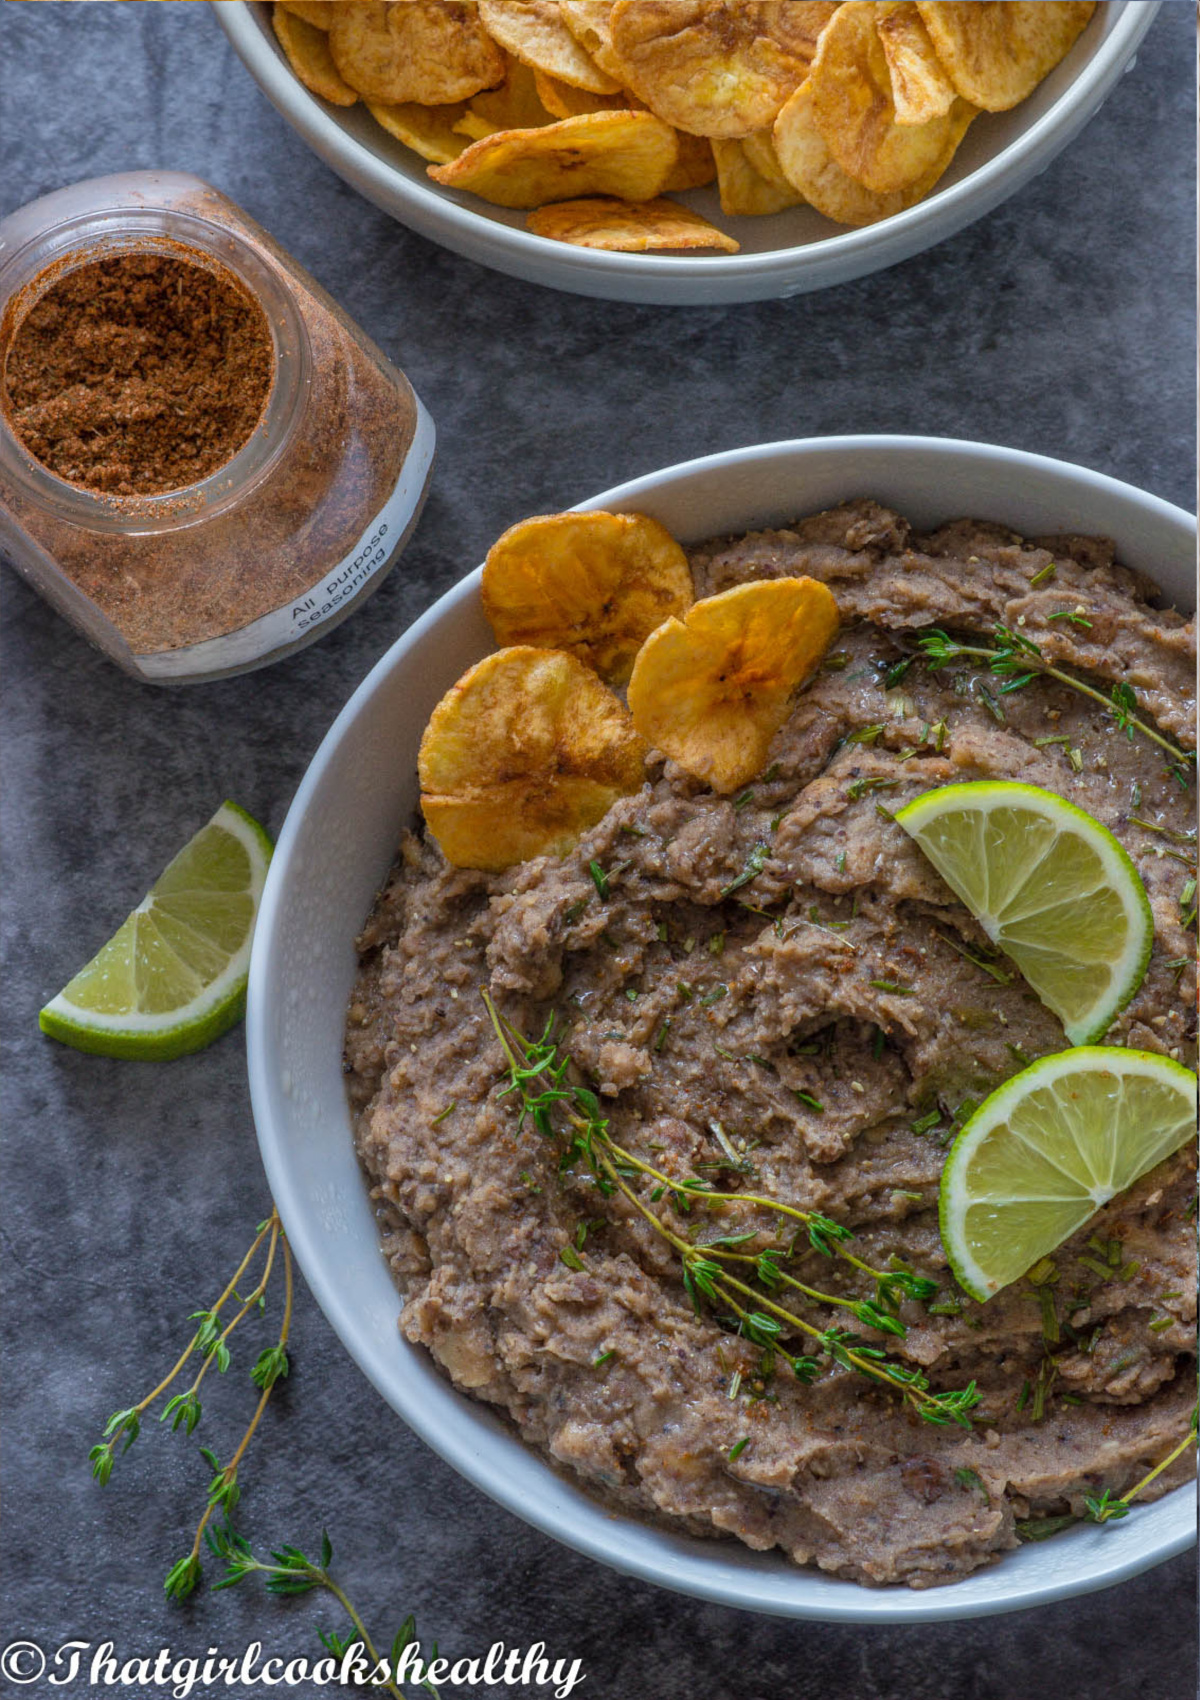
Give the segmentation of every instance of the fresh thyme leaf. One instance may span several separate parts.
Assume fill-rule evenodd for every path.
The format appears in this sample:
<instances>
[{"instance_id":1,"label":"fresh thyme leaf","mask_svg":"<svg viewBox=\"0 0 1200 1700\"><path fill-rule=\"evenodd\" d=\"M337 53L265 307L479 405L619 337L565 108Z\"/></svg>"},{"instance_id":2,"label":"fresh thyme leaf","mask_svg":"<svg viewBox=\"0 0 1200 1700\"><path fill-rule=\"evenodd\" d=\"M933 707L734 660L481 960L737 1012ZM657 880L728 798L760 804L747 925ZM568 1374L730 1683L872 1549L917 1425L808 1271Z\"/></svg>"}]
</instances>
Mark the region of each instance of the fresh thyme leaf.
<instances>
[{"instance_id":1,"label":"fresh thyme leaf","mask_svg":"<svg viewBox=\"0 0 1200 1700\"><path fill-rule=\"evenodd\" d=\"M813 1095L805 1091L793 1088L793 1094L797 1100L819 1114L824 1113L825 1106Z\"/></svg>"},{"instance_id":2,"label":"fresh thyme leaf","mask_svg":"<svg viewBox=\"0 0 1200 1700\"><path fill-rule=\"evenodd\" d=\"M988 1488L977 1471L969 1467L960 1467L955 1469L955 1479L961 1486L978 1491L990 1506L991 1500Z\"/></svg>"},{"instance_id":3,"label":"fresh thyme leaf","mask_svg":"<svg viewBox=\"0 0 1200 1700\"><path fill-rule=\"evenodd\" d=\"M759 841L752 849L742 872L720 891L721 898L726 897L736 890L749 883L761 873L770 854L769 846L764 842Z\"/></svg>"},{"instance_id":4,"label":"fresh thyme leaf","mask_svg":"<svg viewBox=\"0 0 1200 1700\"><path fill-rule=\"evenodd\" d=\"M914 994L914 988L899 982L885 979L873 979L868 982L872 987L893 995L904 996L910 996Z\"/></svg>"},{"instance_id":5,"label":"fresh thyme leaf","mask_svg":"<svg viewBox=\"0 0 1200 1700\"><path fill-rule=\"evenodd\" d=\"M736 1461L749 1444L749 1437L742 1437L729 1449L728 1458L731 1463Z\"/></svg>"},{"instance_id":6,"label":"fresh thyme leaf","mask_svg":"<svg viewBox=\"0 0 1200 1700\"><path fill-rule=\"evenodd\" d=\"M589 870L598 894L602 901L607 900L610 894L609 880L608 876L598 861L593 859L589 863Z\"/></svg>"}]
</instances>

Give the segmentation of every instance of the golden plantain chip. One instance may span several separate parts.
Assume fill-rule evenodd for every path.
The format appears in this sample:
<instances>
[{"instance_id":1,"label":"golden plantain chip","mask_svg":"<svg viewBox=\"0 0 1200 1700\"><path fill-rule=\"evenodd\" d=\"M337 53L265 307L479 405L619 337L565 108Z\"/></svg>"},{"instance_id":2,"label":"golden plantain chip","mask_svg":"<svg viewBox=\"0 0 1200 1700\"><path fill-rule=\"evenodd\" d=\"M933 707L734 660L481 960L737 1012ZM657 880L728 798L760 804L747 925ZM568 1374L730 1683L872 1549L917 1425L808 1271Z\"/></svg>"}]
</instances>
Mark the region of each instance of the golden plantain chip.
<instances>
[{"instance_id":1,"label":"golden plantain chip","mask_svg":"<svg viewBox=\"0 0 1200 1700\"><path fill-rule=\"evenodd\" d=\"M540 97L534 71L510 55L507 60L507 72L504 82L497 88L481 92L470 99L463 117L455 127L461 135L468 135L475 141L502 130L535 128L554 122L556 116L548 111Z\"/></svg>"},{"instance_id":2,"label":"golden plantain chip","mask_svg":"<svg viewBox=\"0 0 1200 1700\"><path fill-rule=\"evenodd\" d=\"M671 192L680 192L706 186L716 180L717 170L712 145L709 139L676 129L679 151L676 164L664 184L664 190Z\"/></svg>"},{"instance_id":3,"label":"golden plantain chip","mask_svg":"<svg viewBox=\"0 0 1200 1700\"><path fill-rule=\"evenodd\" d=\"M613 0L559 0L560 15L567 26L602 72L607 75L620 87L626 81L624 68L613 47L610 23Z\"/></svg>"},{"instance_id":4,"label":"golden plantain chip","mask_svg":"<svg viewBox=\"0 0 1200 1700\"><path fill-rule=\"evenodd\" d=\"M335 105L349 106L357 103L358 95L340 76L330 53L327 37L321 30L292 11L275 4L272 11L272 21L274 32L296 76L308 90Z\"/></svg>"},{"instance_id":5,"label":"golden plantain chip","mask_svg":"<svg viewBox=\"0 0 1200 1700\"><path fill-rule=\"evenodd\" d=\"M847 0L823 33L809 79L813 120L836 163L851 177L876 194L900 193L948 165L977 109L958 99L949 112L917 126L897 124L888 64L876 25L877 6L870 0Z\"/></svg>"},{"instance_id":6,"label":"golden plantain chip","mask_svg":"<svg viewBox=\"0 0 1200 1700\"><path fill-rule=\"evenodd\" d=\"M627 103L621 94L601 95L565 83L540 71L535 71L533 75L538 96L545 110L554 118L567 118L600 111L626 109Z\"/></svg>"},{"instance_id":7,"label":"golden plantain chip","mask_svg":"<svg viewBox=\"0 0 1200 1700\"><path fill-rule=\"evenodd\" d=\"M951 111L957 92L946 75L914 0L902 0L898 3L877 7L877 30L890 75L896 123L900 125L920 125Z\"/></svg>"},{"instance_id":8,"label":"golden plantain chip","mask_svg":"<svg viewBox=\"0 0 1200 1700\"><path fill-rule=\"evenodd\" d=\"M328 38L335 65L344 80L369 100L386 104L420 103L439 106L461 100L503 81L505 57L481 26L474 6L447 0L403 0L398 4L386 4L376 0L335 0Z\"/></svg>"},{"instance_id":9,"label":"golden plantain chip","mask_svg":"<svg viewBox=\"0 0 1200 1700\"><path fill-rule=\"evenodd\" d=\"M805 577L750 582L695 603L682 621L671 618L651 635L638 653L627 693L634 724L647 741L718 792L728 793L750 781L763 767L771 740L789 714L794 694L823 657L838 628L837 606L827 585Z\"/></svg>"},{"instance_id":10,"label":"golden plantain chip","mask_svg":"<svg viewBox=\"0 0 1200 1700\"><path fill-rule=\"evenodd\" d=\"M570 85L599 94L618 93L622 85L601 70L563 20L557 0L478 0L480 20L494 40L525 64Z\"/></svg>"},{"instance_id":11,"label":"golden plantain chip","mask_svg":"<svg viewBox=\"0 0 1200 1700\"><path fill-rule=\"evenodd\" d=\"M719 250L730 253L740 251L740 244L689 208L671 200L658 198L635 204L615 199L587 198L556 203L530 213L525 224L533 234L583 247L622 252L667 252L691 250Z\"/></svg>"},{"instance_id":12,"label":"golden plantain chip","mask_svg":"<svg viewBox=\"0 0 1200 1700\"><path fill-rule=\"evenodd\" d=\"M868 189L847 174L832 158L822 136L814 124L810 87L807 82L787 101L773 129L774 148L782 170L803 196L819 213L837 222L860 227L895 215L918 203L932 190L949 160L939 164L929 175L901 191L881 195Z\"/></svg>"},{"instance_id":13,"label":"golden plantain chip","mask_svg":"<svg viewBox=\"0 0 1200 1700\"><path fill-rule=\"evenodd\" d=\"M761 130L743 138L740 144L749 162L759 174L780 189L796 194L798 204L804 199L782 171L775 148L771 130Z\"/></svg>"},{"instance_id":14,"label":"golden plantain chip","mask_svg":"<svg viewBox=\"0 0 1200 1700\"><path fill-rule=\"evenodd\" d=\"M619 797L637 790L643 782L644 745L625 707L588 667L567 653L521 646L499 650L472 667L438 703L426 728L419 752L422 809L429 829L452 865L498 871L541 854L564 855Z\"/></svg>"},{"instance_id":15,"label":"golden plantain chip","mask_svg":"<svg viewBox=\"0 0 1200 1700\"><path fill-rule=\"evenodd\" d=\"M838 7L810 0L616 0L610 22L613 47L623 67L626 84L655 113L682 130L717 138L738 138L771 124L784 102L807 73L821 31Z\"/></svg>"},{"instance_id":16,"label":"golden plantain chip","mask_svg":"<svg viewBox=\"0 0 1200 1700\"><path fill-rule=\"evenodd\" d=\"M446 187L471 191L490 203L513 208L533 208L586 194L613 194L634 202L655 198L676 163L678 149L674 130L651 113L611 111L562 120L540 128L500 132L476 142L449 165L429 168L429 176Z\"/></svg>"},{"instance_id":17,"label":"golden plantain chip","mask_svg":"<svg viewBox=\"0 0 1200 1700\"><path fill-rule=\"evenodd\" d=\"M327 32L330 26L331 15L334 8L331 0L281 0L284 9L305 21L317 29Z\"/></svg>"},{"instance_id":18,"label":"golden plantain chip","mask_svg":"<svg viewBox=\"0 0 1200 1700\"><path fill-rule=\"evenodd\" d=\"M465 102L432 106L409 103L388 105L366 102L369 113L387 132L420 155L424 160L439 163L448 163L466 149L468 142L455 128L468 110Z\"/></svg>"},{"instance_id":19,"label":"golden plantain chip","mask_svg":"<svg viewBox=\"0 0 1200 1700\"><path fill-rule=\"evenodd\" d=\"M997 0L973 0L969 3L934 3L930 0L917 0L918 10L946 72L960 95L988 111L1007 110L1025 98L1067 53L1095 11L1094 0L1034 0L1030 3L1001 3Z\"/></svg>"},{"instance_id":20,"label":"golden plantain chip","mask_svg":"<svg viewBox=\"0 0 1200 1700\"><path fill-rule=\"evenodd\" d=\"M489 550L482 576L482 602L498 645L527 645L569 651L612 684L625 683L644 639L671 615L684 613L693 601L693 581L684 551L660 523L646 515L599 512L567 513L529 518L509 528ZM618 217L641 210L617 205ZM562 206L546 210L560 215Z\"/></svg>"},{"instance_id":21,"label":"golden plantain chip","mask_svg":"<svg viewBox=\"0 0 1200 1700\"><path fill-rule=\"evenodd\" d=\"M761 173L752 162L744 142L734 139L714 139L711 144L715 157L721 210L730 215L768 215L803 203L803 198L795 188L784 179L782 185Z\"/></svg>"}]
</instances>

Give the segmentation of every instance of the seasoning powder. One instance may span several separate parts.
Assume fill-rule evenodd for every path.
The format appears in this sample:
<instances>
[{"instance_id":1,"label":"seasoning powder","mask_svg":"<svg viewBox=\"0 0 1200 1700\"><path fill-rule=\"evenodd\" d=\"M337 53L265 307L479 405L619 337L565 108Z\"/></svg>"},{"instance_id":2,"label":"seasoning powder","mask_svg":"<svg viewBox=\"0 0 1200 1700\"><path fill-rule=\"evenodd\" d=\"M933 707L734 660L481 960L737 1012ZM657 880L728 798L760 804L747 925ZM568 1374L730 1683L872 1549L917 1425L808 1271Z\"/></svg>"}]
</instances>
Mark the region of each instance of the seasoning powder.
<instances>
[{"instance_id":1,"label":"seasoning powder","mask_svg":"<svg viewBox=\"0 0 1200 1700\"><path fill-rule=\"evenodd\" d=\"M121 496L160 495L198 482L227 463L255 430L267 401L275 368L270 329L262 309L226 269L162 253L133 251L93 261L66 272L37 298L17 327L5 363L6 408L12 429L32 455L58 477L89 489Z\"/></svg>"}]
</instances>

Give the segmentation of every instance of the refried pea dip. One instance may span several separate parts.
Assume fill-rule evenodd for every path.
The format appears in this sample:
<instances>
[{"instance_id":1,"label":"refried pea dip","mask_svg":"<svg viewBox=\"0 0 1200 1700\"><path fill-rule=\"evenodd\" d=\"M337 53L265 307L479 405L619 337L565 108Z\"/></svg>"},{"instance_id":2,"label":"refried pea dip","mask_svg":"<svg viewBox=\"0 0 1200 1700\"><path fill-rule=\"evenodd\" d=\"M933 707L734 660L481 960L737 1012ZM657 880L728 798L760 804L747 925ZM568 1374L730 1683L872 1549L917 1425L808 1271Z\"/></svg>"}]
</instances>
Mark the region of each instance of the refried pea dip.
<instances>
[{"instance_id":1,"label":"refried pea dip","mask_svg":"<svg viewBox=\"0 0 1200 1700\"><path fill-rule=\"evenodd\" d=\"M913 655L912 632L932 626L987 635L1002 621L1102 691L1135 679L1141 715L1194 748L1194 633L1100 539L1068 536L1026 542L998 525L963 520L918 537L900 516L865 500L771 532L705 544L690 554L698 596L754 578L809 575L831 586L844 623L837 645L777 736L762 775L738 797L719 797L658 756L640 793L620 800L564 859L539 858L495 876L450 867L429 839L411 834L365 928L345 1047L351 1101L387 1256L405 1298L402 1325L464 1390L505 1410L523 1438L614 1506L698 1534L731 1536L858 1582L929 1586L954 1580L1084 1509L1084 1495L1126 1491L1184 1436L1195 1399L1195 1152L1184 1149L1116 1199L1027 1278L980 1306L955 1287L937 1231L937 1189L947 1144L974 1104L1036 1057L1066 1048L1063 1030L890 817L908 799L955 780L1020 779L1070 798L1112 830L1137 864L1154 913L1155 948L1143 985L1105 1039L1195 1062L1192 1006L1194 790L1147 738L1128 738L1104 706L1044 676L1000 698L988 671L931 672ZM687 1300L674 1254L620 1193L606 1197L519 1113L479 988L522 1033L538 1038L551 1020L579 1081L598 1093L614 1139L664 1172L822 1212L854 1232L853 1249L876 1269L897 1258L938 1285L930 1301L903 1301L904 1339L857 1333L943 1390L978 1384L973 1428L926 1426L887 1392L828 1360L805 1386ZM679 1211L666 1193L653 1207L689 1241L763 1226L753 1206ZM822 1292L862 1297L845 1267L812 1251L797 1267ZM1191 1463L1183 1457L1145 1497L1179 1484ZM811 1307L824 1326L847 1314Z\"/></svg>"}]
</instances>

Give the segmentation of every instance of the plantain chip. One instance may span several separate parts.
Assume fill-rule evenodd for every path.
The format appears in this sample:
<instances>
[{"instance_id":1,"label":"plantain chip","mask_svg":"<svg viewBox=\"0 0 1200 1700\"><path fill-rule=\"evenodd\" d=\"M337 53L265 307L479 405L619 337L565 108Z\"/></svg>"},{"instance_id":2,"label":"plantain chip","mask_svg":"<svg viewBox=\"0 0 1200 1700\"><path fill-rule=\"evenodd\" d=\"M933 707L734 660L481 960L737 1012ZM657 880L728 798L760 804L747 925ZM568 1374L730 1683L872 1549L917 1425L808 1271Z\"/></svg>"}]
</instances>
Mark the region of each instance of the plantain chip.
<instances>
[{"instance_id":1,"label":"plantain chip","mask_svg":"<svg viewBox=\"0 0 1200 1700\"><path fill-rule=\"evenodd\" d=\"M771 130L756 131L741 140L741 145L749 162L759 174L782 190L794 193L797 197L797 204L803 199L784 173L779 163Z\"/></svg>"},{"instance_id":2,"label":"plantain chip","mask_svg":"<svg viewBox=\"0 0 1200 1700\"><path fill-rule=\"evenodd\" d=\"M564 21L557 0L478 0L480 19L493 40L522 62L567 84L599 94L619 93L621 84L602 71Z\"/></svg>"},{"instance_id":3,"label":"plantain chip","mask_svg":"<svg viewBox=\"0 0 1200 1700\"><path fill-rule=\"evenodd\" d=\"M762 174L752 162L744 142L736 139L714 139L711 144L715 156L720 203L723 212L730 215L763 215L772 214L803 203L803 197L784 179L782 184Z\"/></svg>"},{"instance_id":4,"label":"plantain chip","mask_svg":"<svg viewBox=\"0 0 1200 1700\"><path fill-rule=\"evenodd\" d=\"M444 105L426 106L416 103L390 104L366 102L367 109L384 130L429 162L447 163L457 157L468 146L468 140L455 130L467 111L467 103L461 102Z\"/></svg>"},{"instance_id":5,"label":"plantain chip","mask_svg":"<svg viewBox=\"0 0 1200 1700\"><path fill-rule=\"evenodd\" d=\"M946 166L940 163L929 175L903 190L883 195L867 189L846 173L832 157L813 119L811 93L807 81L785 105L773 129L773 142L781 169L803 196L819 213L836 222L860 227L895 215L918 203L932 190Z\"/></svg>"},{"instance_id":6,"label":"plantain chip","mask_svg":"<svg viewBox=\"0 0 1200 1700\"><path fill-rule=\"evenodd\" d=\"M627 86L653 111L682 130L717 138L737 138L771 124L784 102L808 72L820 32L838 7L813 0L616 0L610 19L613 47L622 65Z\"/></svg>"},{"instance_id":7,"label":"plantain chip","mask_svg":"<svg viewBox=\"0 0 1200 1700\"><path fill-rule=\"evenodd\" d=\"M716 180L717 170L712 144L709 139L676 129L676 134L679 150L676 164L663 186L667 192L680 192L706 186Z\"/></svg>"},{"instance_id":8,"label":"plantain chip","mask_svg":"<svg viewBox=\"0 0 1200 1700\"><path fill-rule=\"evenodd\" d=\"M677 161L678 147L672 127L649 113L608 111L562 120L540 128L499 132L474 143L456 160L444 166L430 166L429 175L444 186L473 192L493 204L514 208L531 208L588 194L612 194L633 201L648 201L658 194Z\"/></svg>"},{"instance_id":9,"label":"plantain chip","mask_svg":"<svg viewBox=\"0 0 1200 1700\"><path fill-rule=\"evenodd\" d=\"M273 29L292 69L305 88L334 105L349 106L357 103L358 95L340 76L330 53L327 37L318 27L307 21L292 10L276 4L272 11Z\"/></svg>"},{"instance_id":10,"label":"plantain chip","mask_svg":"<svg viewBox=\"0 0 1200 1700\"><path fill-rule=\"evenodd\" d=\"M570 31L585 49L595 64L619 86L623 86L625 79L624 67L614 50L610 24L613 0L559 0L560 15Z\"/></svg>"},{"instance_id":11,"label":"plantain chip","mask_svg":"<svg viewBox=\"0 0 1200 1700\"><path fill-rule=\"evenodd\" d=\"M600 95L565 83L539 70L533 73L537 93L543 107L554 118L559 119L607 110L624 110L628 104L621 95Z\"/></svg>"},{"instance_id":12,"label":"plantain chip","mask_svg":"<svg viewBox=\"0 0 1200 1700\"><path fill-rule=\"evenodd\" d=\"M582 198L549 205L529 213L525 224L533 234L583 247L618 252L666 252L712 250L734 253L740 251L740 244L690 208L665 197L635 204L617 199Z\"/></svg>"},{"instance_id":13,"label":"plantain chip","mask_svg":"<svg viewBox=\"0 0 1200 1700\"><path fill-rule=\"evenodd\" d=\"M403 0L397 5L371 0L338 0L333 6L328 40L340 76L367 99L384 104L420 103L439 106L461 100L503 81L506 65L503 53L482 28L474 7L449 0Z\"/></svg>"},{"instance_id":14,"label":"plantain chip","mask_svg":"<svg viewBox=\"0 0 1200 1700\"><path fill-rule=\"evenodd\" d=\"M332 0L280 0L284 10L293 14L321 31L327 32L330 26L333 5Z\"/></svg>"},{"instance_id":15,"label":"plantain chip","mask_svg":"<svg viewBox=\"0 0 1200 1700\"><path fill-rule=\"evenodd\" d=\"M497 871L542 854L564 855L619 797L637 790L643 781L644 745L625 707L588 667L567 653L522 646L499 650L472 667L438 703L426 728L419 752L422 810L431 833L452 865Z\"/></svg>"},{"instance_id":16,"label":"plantain chip","mask_svg":"<svg viewBox=\"0 0 1200 1700\"><path fill-rule=\"evenodd\" d=\"M693 581L684 551L660 523L646 515L599 512L565 513L527 519L509 528L489 550L482 576L482 604L498 644L567 650L613 685L627 681L640 645L668 616L684 613L693 601ZM624 217L631 209L617 205L617 216Z\"/></svg>"},{"instance_id":17,"label":"plantain chip","mask_svg":"<svg viewBox=\"0 0 1200 1700\"><path fill-rule=\"evenodd\" d=\"M548 111L541 99L534 72L519 60L508 57L505 80L496 88L484 91L472 97L467 104L468 115L482 126L473 139L502 130L534 128L553 122L556 115Z\"/></svg>"},{"instance_id":18,"label":"plantain chip","mask_svg":"<svg viewBox=\"0 0 1200 1700\"><path fill-rule=\"evenodd\" d=\"M889 71L896 123L900 125L920 125L950 112L956 97L956 90L943 69L925 25L913 0L903 0L899 3L877 7L877 30Z\"/></svg>"},{"instance_id":19,"label":"plantain chip","mask_svg":"<svg viewBox=\"0 0 1200 1700\"><path fill-rule=\"evenodd\" d=\"M944 68L959 94L976 105L990 111L1008 110L1024 99L1067 53L1095 11L1094 0L1028 0L1024 3L995 0L973 0L969 3L935 3L931 0L917 0L918 10Z\"/></svg>"},{"instance_id":20,"label":"plantain chip","mask_svg":"<svg viewBox=\"0 0 1200 1700\"><path fill-rule=\"evenodd\" d=\"M809 79L813 120L836 163L851 177L877 195L901 192L948 166L977 109L958 99L948 113L917 126L897 124L888 64L877 29L876 7L871 0L847 0L823 33Z\"/></svg>"},{"instance_id":21,"label":"plantain chip","mask_svg":"<svg viewBox=\"0 0 1200 1700\"><path fill-rule=\"evenodd\" d=\"M647 741L718 792L728 793L750 781L763 767L771 740L789 714L793 695L823 657L838 627L838 612L833 596L824 583L805 577L752 581L695 603L683 620L669 619L649 637L637 656L627 695L635 726Z\"/></svg>"}]
</instances>

